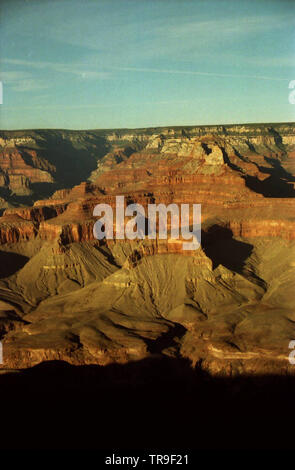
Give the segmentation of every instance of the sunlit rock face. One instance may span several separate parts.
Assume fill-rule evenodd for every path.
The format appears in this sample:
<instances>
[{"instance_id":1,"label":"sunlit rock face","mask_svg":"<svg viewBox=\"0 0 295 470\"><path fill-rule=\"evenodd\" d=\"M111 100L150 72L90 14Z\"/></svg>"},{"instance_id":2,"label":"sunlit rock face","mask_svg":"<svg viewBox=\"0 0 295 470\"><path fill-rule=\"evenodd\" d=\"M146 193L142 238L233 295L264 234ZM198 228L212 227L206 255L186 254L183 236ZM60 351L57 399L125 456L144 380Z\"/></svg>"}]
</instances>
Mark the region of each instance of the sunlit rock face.
<instances>
[{"instance_id":1,"label":"sunlit rock face","mask_svg":"<svg viewBox=\"0 0 295 470\"><path fill-rule=\"evenodd\" d=\"M293 124L261 125L188 127L98 131L20 131L0 132L0 244L0 332L5 354L4 368L25 368L47 360L65 360L73 364L96 364L123 363L157 354L167 356L188 358L192 364L214 374L295 373L288 359L290 341L295 338L294 293L295 279L295 140ZM95 240L93 208L100 203L107 203L115 209L117 195L125 195L125 203L140 203L146 211L149 204L202 204L202 240L200 249L184 252L181 240L144 239L140 240Z\"/></svg>"}]
</instances>

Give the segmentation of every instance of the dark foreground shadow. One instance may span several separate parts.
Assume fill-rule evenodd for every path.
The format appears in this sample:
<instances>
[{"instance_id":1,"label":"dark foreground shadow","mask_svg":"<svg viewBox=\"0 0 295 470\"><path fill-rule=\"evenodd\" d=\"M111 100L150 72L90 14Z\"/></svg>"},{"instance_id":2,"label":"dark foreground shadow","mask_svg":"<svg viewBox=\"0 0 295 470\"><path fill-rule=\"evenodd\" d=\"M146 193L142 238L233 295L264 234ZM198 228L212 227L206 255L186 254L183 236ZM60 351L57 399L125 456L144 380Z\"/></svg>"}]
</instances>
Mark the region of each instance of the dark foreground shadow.
<instances>
[{"instance_id":1,"label":"dark foreground shadow","mask_svg":"<svg viewBox=\"0 0 295 470\"><path fill-rule=\"evenodd\" d=\"M113 450L132 449L282 449L294 447L294 429L295 409L294 405L295 377L279 376L265 376L230 378L213 378L205 373L191 367L189 361L155 356L150 358L125 365L93 366L72 366L64 362L49 362L21 372L0 376L1 402L1 448L86 449L96 448Z\"/></svg>"}]
</instances>

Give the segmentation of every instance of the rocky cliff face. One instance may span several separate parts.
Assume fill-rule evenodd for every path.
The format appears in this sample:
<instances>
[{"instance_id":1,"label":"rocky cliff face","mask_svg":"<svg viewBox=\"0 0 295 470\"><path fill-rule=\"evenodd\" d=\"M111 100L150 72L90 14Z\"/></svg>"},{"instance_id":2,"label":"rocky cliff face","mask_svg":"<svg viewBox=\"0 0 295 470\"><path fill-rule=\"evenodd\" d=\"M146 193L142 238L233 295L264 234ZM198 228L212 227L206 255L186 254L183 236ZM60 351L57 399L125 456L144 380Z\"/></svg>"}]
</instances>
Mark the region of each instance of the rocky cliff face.
<instances>
[{"instance_id":1,"label":"rocky cliff face","mask_svg":"<svg viewBox=\"0 0 295 470\"><path fill-rule=\"evenodd\" d=\"M39 130L41 131L0 131L0 194L10 205L31 204L38 199L52 195L55 190L67 187L71 187L87 178L96 165L98 159L106 153L106 140L95 132L61 131Z\"/></svg>"},{"instance_id":2,"label":"rocky cliff face","mask_svg":"<svg viewBox=\"0 0 295 470\"><path fill-rule=\"evenodd\" d=\"M295 154L293 137L294 129L292 125L284 124L276 125L209 126L182 128L161 128L130 130L90 131L43 130L29 131L0 131L0 185L1 197L9 203L15 205L32 203L38 199L50 196L58 189L69 188L88 179L95 181L100 175L122 163L122 170L126 162L128 171L133 160L133 167L145 165L157 157L158 165L163 157L163 170L167 165L172 167L179 161L181 172L185 162L185 169L188 174L212 174L212 172L222 172L224 163L235 170L244 171L248 179L248 184L258 184L266 178L266 183L261 185L261 191L269 191L269 178L275 165L280 165L281 171L280 177L284 178L284 172L294 171ZM282 184L277 190L279 196L292 188ZM138 157L129 158L138 152L142 152L143 160ZM266 158L274 158L275 162L267 161Z\"/></svg>"},{"instance_id":3,"label":"rocky cliff face","mask_svg":"<svg viewBox=\"0 0 295 470\"><path fill-rule=\"evenodd\" d=\"M291 124L224 126L97 131L22 131L1 133L0 179L3 214L0 220L0 293L2 301L0 321L6 368L28 367L48 359L63 359L74 364L105 364L145 358L155 353L168 356L188 358L192 363L212 373L237 373L294 372L288 361L288 344L295 336L294 322L295 210L295 126ZM116 195L124 195L126 203L139 202L146 210L150 203L202 204L202 247L194 252L183 252L181 240L95 240L93 234L93 208L99 203L107 203L114 207Z\"/></svg>"}]
</instances>

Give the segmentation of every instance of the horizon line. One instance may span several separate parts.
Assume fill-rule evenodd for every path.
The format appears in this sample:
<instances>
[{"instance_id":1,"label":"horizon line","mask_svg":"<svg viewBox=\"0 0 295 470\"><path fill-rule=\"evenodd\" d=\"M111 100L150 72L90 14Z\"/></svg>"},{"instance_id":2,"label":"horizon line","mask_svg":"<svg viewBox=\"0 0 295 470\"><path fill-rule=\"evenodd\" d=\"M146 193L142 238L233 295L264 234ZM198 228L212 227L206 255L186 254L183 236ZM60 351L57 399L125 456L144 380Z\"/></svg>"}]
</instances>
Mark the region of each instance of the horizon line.
<instances>
[{"instance_id":1,"label":"horizon line","mask_svg":"<svg viewBox=\"0 0 295 470\"><path fill-rule=\"evenodd\" d=\"M260 122L243 122L235 123L203 124L197 124L175 125L167 125L136 127L119 127L97 128L88 128L84 129L70 128L65 128L61 127L59 128L52 127L30 128L4 129L0 129L0 132L6 132L29 131L40 131L44 130L61 131L72 131L76 132L89 131L101 131L124 130L134 130L155 129L159 128L163 129L168 128L184 128L207 127L228 127L233 126L256 125L268 125L295 124L295 121L278 121L280 122L272 121L262 121Z\"/></svg>"}]
</instances>

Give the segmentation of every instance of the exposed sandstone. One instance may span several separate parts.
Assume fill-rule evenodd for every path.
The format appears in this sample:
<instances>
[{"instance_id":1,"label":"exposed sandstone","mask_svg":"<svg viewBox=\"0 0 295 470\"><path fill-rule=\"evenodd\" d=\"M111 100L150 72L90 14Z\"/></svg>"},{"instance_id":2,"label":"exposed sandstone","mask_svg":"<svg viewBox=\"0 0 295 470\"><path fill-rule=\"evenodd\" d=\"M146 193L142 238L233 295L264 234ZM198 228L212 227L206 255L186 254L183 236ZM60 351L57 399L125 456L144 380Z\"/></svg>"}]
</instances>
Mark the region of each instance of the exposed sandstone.
<instances>
[{"instance_id":1,"label":"exposed sandstone","mask_svg":"<svg viewBox=\"0 0 295 470\"><path fill-rule=\"evenodd\" d=\"M4 195L1 201L4 212L0 220L0 235L2 263L10 256L15 268L3 270L0 288L2 314L0 322L7 368L29 367L45 360L65 360L73 364L107 364L145 358L155 353L188 358L194 364L213 374L293 373L288 360L288 343L295 338L294 319L295 159L294 125L290 124L275 125L213 126L182 128L97 131L53 131L2 133L2 154L0 180L2 187L20 195L31 194L35 183L52 185L52 190L30 207L9 207ZM145 208L151 203L202 203L202 247L194 252L183 252L182 240L96 241L93 235L93 207L101 202L115 207L115 195L124 195L126 203L137 202ZM64 190L59 183L65 175L53 151L53 141L57 148L73 149L76 158L92 155L79 178L68 179ZM83 153L76 151L79 146L83 147Z\"/></svg>"}]
</instances>

